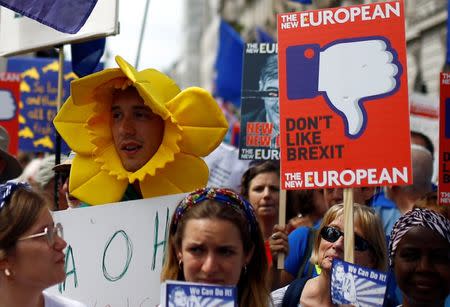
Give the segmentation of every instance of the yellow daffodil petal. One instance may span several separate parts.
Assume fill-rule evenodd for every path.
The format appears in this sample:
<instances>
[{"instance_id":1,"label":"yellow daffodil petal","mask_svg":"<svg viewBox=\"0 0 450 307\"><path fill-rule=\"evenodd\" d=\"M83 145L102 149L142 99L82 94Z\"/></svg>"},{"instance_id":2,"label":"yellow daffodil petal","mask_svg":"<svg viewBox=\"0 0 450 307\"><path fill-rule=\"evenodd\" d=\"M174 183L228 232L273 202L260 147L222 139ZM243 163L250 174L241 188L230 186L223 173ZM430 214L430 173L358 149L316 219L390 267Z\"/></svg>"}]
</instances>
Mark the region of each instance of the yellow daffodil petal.
<instances>
[{"instance_id":1,"label":"yellow daffodil petal","mask_svg":"<svg viewBox=\"0 0 450 307\"><path fill-rule=\"evenodd\" d=\"M100 164L95 162L88 156L76 155L72 163L72 170L69 184L70 188L70 192L73 196L90 205L95 205L120 201L127 187L127 180L119 180L115 177L110 176L107 172L100 170Z\"/></svg>"},{"instance_id":2,"label":"yellow daffodil petal","mask_svg":"<svg viewBox=\"0 0 450 307\"><path fill-rule=\"evenodd\" d=\"M113 144L112 137L110 122L111 117L110 112L102 112L104 113L97 114L91 117L88 121L87 126L92 144L94 144L97 149L102 149L108 146Z\"/></svg>"},{"instance_id":3,"label":"yellow daffodil petal","mask_svg":"<svg viewBox=\"0 0 450 307\"><path fill-rule=\"evenodd\" d=\"M82 105L91 103L96 102L94 99L94 93L97 88L111 80L116 78L125 77L123 72L119 68L107 69L101 71L71 82L71 96L74 101L76 105Z\"/></svg>"},{"instance_id":4,"label":"yellow daffodil petal","mask_svg":"<svg viewBox=\"0 0 450 307\"><path fill-rule=\"evenodd\" d=\"M207 166L203 160L195 156L179 153L176 156L174 161L167 164L165 168L157 170L156 175L151 177L147 176L140 184L141 191L144 198L187 192L206 186L208 179L209 171Z\"/></svg>"},{"instance_id":5,"label":"yellow daffodil petal","mask_svg":"<svg viewBox=\"0 0 450 307\"><path fill-rule=\"evenodd\" d=\"M87 119L93 112L94 105L92 104L79 106L74 104L72 98L69 97L55 117L53 121L56 129L66 142L71 149L77 152L85 154L89 154L96 147L90 141L89 131L85 128Z\"/></svg>"},{"instance_id":6,"label":"yellow daffodil petal","mask_svg":"<svg viewBox=\"0 0 450 307\"><path fill-rule=\"evenodd\" d=\"M96 149L95 154L97 157L94 161L102 165L101 169L107 172L110 176L114 176L119 180L128 180L129 175L132 173L125 170L115 148L114 144L110 143L108 146Z\"/></svg>"},{"instance_id":7,"label":"yellow daffodil petal","mask_svg":"<svg viewBox=\"0 0 450 307\"><path fill-rule=\"evenodd\" d=\"M164 74L154 69L148 69L138 72L128 63L124 59L119 56L116 56L116 61L119 66L127 77L135 83L138 83L142 85L142 87L147 88L144 90L150 92L155 101L159 103L164 103L170 100L178 94L180 90L175 81L171 79ZM136 86L141 94L142 94L139 88Z\"/></svg>"},{"instance_id":8,"label":"yellow daffodil petal","mask_svg":"<svg viewBox=\"0 0 450 307\"><path fill-rule=\"evenodd\" d=\"M116 56L115 58L116 62L121 70L127 77L129 79L134 83L136 82L136 76L138 73L138 71L120 56Z\"/></svg>"},{"instance_id":9,"label":"yellow daffodil petal","mask_svg":"<svg viewBox=\"0 0 450 307\"><path fill-rule=\"evenodd\" d=\"M116 61L120 68L126 76L128 78L133 82L133 86L138 90L139 94L154 113L159 115L164 121L171 115L164 104L177 95L180 91L180 90L174 81L165 75L158 71L153 69L149 69L139 72L121 57L117 55Z\"/></svg>"},{"instance_id":10,"label":"yellow daffodil petal","mask_svg":"<svg viewBox=\"0 0 450 307\"><path fill-rule=\"evenodd\" d=\"M220 144L228 129L228 123L223 113L211 95L206 90L196 87L192 87L184 90L172 100L167 103L167 107L177 122L182 128L182 139L180 144L181 151L198 156L206 156Z\"/></svg>"}]
</instances>

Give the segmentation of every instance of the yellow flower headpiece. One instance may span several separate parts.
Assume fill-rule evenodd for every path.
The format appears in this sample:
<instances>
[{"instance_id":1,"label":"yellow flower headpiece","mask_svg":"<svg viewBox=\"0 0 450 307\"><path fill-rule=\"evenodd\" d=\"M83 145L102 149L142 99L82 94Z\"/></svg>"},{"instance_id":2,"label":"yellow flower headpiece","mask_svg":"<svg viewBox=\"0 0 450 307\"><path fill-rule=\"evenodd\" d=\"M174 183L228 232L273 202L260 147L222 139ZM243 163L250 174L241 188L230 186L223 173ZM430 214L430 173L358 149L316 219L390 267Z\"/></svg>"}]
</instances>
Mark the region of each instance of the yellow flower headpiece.
<instances>
[{"instance_id":1,"label":"yellow flower headpiece","mask_svg":"<svg viewBox=\"0 0 450 307\"><path fill-rule=\"evenodd\" d=\"M128 185L138 179L141 192L144 198L192 191L206 185L208 178L208 167L199 156L206 156L220 144L228 128L228 124L222 112L210 94L201 88L192 87L181 91L173 80L156 70L148 69L139 72L118 55L116 61L120 68L107 69L72 82L70 96L54 119L55 127L76 155L72 163L70 178L70 193L82 201L94 205L120 201ZM148 107L164 120L164 133L162 142L157 151L144 166L135 172L129 172L123 167L113 141L110 124L110 106L113 90L123 88L134 86Z\"/></svg>"}]
</instances>

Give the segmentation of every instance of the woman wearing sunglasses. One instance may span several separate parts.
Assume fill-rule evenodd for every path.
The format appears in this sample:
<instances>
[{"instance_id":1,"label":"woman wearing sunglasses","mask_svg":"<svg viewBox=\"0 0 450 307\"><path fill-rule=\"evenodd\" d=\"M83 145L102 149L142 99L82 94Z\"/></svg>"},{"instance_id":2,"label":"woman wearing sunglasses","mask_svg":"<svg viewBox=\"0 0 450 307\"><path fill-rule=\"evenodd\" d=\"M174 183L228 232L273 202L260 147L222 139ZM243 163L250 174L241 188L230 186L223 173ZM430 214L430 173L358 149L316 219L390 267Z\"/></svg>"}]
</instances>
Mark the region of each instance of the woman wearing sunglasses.
<instances>
[{"instance_id":1,"label":"woman wearing sunglasses","mask_svg":"<svg viewBox=\"0 0 450 307\"><path fill-rule=\"evenodd\" d=\"M316 277L300 282L294 282L297 288L288 286L277 290L272 293L272 297L274 302L274 306L300 306L304 307L309 306L333 306L331 299L331 292L330 288L332 263L333 259L344 259L344 228L343 205L339 204L330 208L325 215L321 223L319 234L315 239L311 259L310 261L316 266L317 271L321 273ZM371 208L354 203L354 229L355 233L354 240L355 244L354 257L354 263L358 265L382 271L386 271L387 261L387 255L385 237L381 223L379 219Z\"/></svg>"},{"instance_id":2,"label":"woman wearing sunglasses","mask_svg":"<svg viewBox=\"0 0 450 307\"><path fill-rule=\"evenodd\" d=\"M9 182L0 186L0 306L14 307L18 306L41 307L82 307L86 305L69 299L48 293L44 289L63 281L65 277L65 257L63 250L67 245L63 238L63 230L60 224L55 225L47 204L44 198L30 189L27 184Z\"/></svg>"}]
</instances>

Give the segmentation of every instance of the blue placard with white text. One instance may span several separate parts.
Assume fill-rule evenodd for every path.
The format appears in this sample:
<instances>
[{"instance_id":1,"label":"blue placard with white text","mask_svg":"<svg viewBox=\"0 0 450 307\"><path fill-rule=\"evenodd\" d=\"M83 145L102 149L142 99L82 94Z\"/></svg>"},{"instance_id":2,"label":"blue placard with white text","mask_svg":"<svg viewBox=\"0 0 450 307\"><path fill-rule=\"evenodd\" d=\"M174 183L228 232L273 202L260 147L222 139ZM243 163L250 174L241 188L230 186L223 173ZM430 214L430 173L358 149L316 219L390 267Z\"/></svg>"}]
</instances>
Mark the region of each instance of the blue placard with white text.
<instances>
[{"instance_id":1,"label":"blue placard with white text","mask_svg":"<svg viewBox=\"0 0 450 307\"><path fill-rule=\"evenodd\" d=\"M236 287L204 284L176 281L167 281L161 285L161 306L174 307L201 307L205 306L212 307L210 306L233 307L237 307L237 294Z\"/></svg>"},{"instance_id":2,"label":"blue placard with white text","mask_svg":"<svg viewBox=\"0 0 450 307\"><path fill-rule=\"evenodd\" d=\"M331 288L332 302L336 304L350 304L354 306L365 307L369 307L382 306L383 304L387 281L387 274L382 272L342 261L338 259L334 259L333 262L331 284Z\"/></svg>"}]
</instances>

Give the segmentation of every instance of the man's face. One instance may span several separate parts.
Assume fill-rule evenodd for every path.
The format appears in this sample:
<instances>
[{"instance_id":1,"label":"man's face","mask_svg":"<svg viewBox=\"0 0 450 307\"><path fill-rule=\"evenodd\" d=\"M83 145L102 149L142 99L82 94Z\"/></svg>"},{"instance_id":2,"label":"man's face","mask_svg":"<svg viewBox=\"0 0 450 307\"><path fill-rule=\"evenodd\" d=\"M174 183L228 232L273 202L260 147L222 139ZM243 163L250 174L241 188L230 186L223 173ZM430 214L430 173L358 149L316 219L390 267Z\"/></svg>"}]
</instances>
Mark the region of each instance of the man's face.
<instances>
[{"instance_id":1,"label":"man's face","mask_svg":"<svg viewBox=\"0 0 450 307\"><path fill-rule=\"evenodd\" d=\"M327 203L329 207L343 202L343 188L325 188L324 191L325 202ZM353 188L353 198L354 202L364 205L374 194L375 190L373 187L365 187L361 188Z\"/></svg>"},{"instance_id":2,"label":"man's face","mask_svg":"<svg viewBox=\"0 0 450 307\"><path fill-rule=\"evenodd\" d=\"M344 268L342 265L338 265L335 269L335 276L337 281L342 281L344 277L345 273Z\"/></svg>"},{"instance_id":3,"label":"man's face","mask_svg":"<svg viewBox=\"0 0 450 307\"><path fill-rule=\"evenodd\" d=\"M138 170L148 162L156 152L161 144L164 131L164 123L161 117L153 113L149 107L145 105L143 100L139 95L135 89L131 87L123 91L119 91L113 98L111 109L111 130L115 146L124 168L130 172L134 172Z\"/></svg>"},{"instance_id":4,"label":"man's face","mask_svg":"<svg viewBox=\"0 0 450 307\"><path fill-rule=\"evenodd\" d=\"M279 112L278 95L275 94L275 92L278 92L279 85L277 79L269 79L264 82L260 81L260 90L274 92L269 94L274 96L272 97L265 97L263 98L265 106L266 114L269 122L273 122L275 131L278 132L279 130Z\"/></svg>"},{"instance_id":5,"label":"man's face","mask_svg":"<svg viewBox=\"0 0 450 307\"><path fill-rule=\"evenodd\" d=\"M187 304L187 297L186 293L182 290L178 290L177 292L176 290L174 297L173 302L175 306L186 306Z\"/></svg>"}]
</instances>

